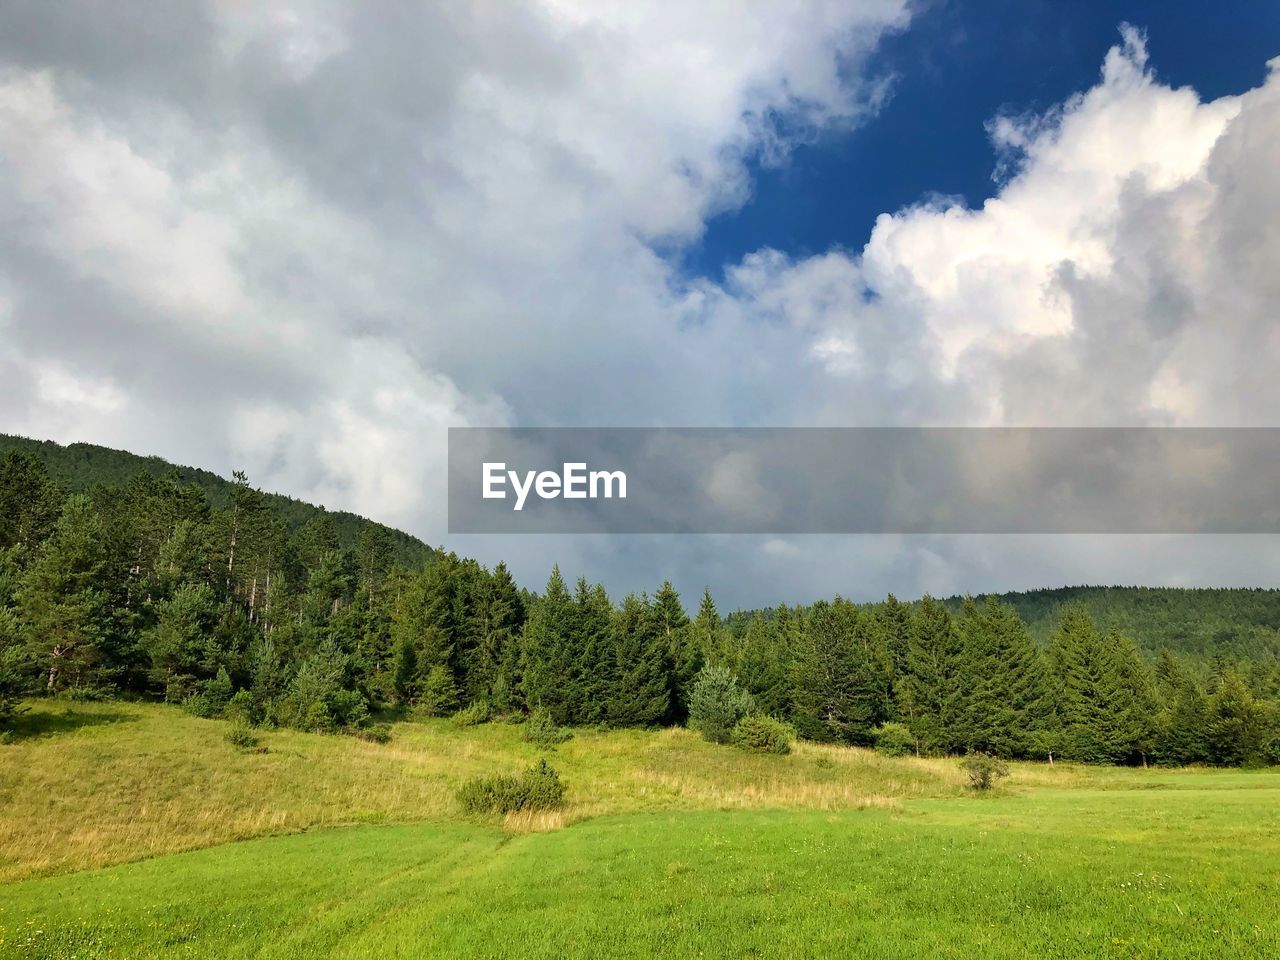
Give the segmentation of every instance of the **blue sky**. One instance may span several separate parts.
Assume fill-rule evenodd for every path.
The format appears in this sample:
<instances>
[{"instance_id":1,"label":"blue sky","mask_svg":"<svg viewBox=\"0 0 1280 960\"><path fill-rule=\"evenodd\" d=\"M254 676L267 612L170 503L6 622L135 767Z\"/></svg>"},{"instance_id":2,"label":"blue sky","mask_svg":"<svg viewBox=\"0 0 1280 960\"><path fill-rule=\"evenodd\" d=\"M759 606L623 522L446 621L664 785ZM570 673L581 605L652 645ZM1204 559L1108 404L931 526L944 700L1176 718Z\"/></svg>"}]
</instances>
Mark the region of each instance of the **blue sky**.
<instances>
[{"instance_id":1,"label":"blue sky","mask_svg":"<svg viewBox=\"0 0 1280 960\"><path fill-rule=\"evenodd\" d=\"M799 602L838 592L861 599L1088 583L1265 584L1280 564L1278 538L447 537L445 484L448 426L1280 426L1280 176L1280 27L1280 4L1261 3L836 0L494 0L490 3L172 0L0 3L0 224L0 355L0 432L119 447L225 473L242 468L260 487L373 517L491 564L506 559L523 585L538 587L554 561L623 595L671 580L688 596L710 584L724 607Z\"/></svg>"},{"instance_id":2,"label":"blue sky","mask_svg":"<svg viewBox=\"0 0 1280 960\"><path fill-rule=\"evenodd\" d=\"M907 29L887 35L869 62L871 72L892 77L891 98L872 120L852 131L825 133L812 143L797 145L783 165L751 164L754 192L744 207L711 219L702 240L687 251L684 265L690 273L719 277L725 266L762 247L773 247L793 256L808 256L835 247L862 248L877 214L905 207L932 193L955 195L975 207L993 193L996 161L984 124L999 113L1041 112L1094 85L1104 53L1116 43L1118 25L1126 21L1146 32L1157 77L1172 86L1193 86L1205 100L1241 93L1264 80L1267 59L1280 54L1280 4L1263 2L1204 3L1191 0L1056 2L1049 0L936 0L923 3Z\"/></svg>"}]
</instances>

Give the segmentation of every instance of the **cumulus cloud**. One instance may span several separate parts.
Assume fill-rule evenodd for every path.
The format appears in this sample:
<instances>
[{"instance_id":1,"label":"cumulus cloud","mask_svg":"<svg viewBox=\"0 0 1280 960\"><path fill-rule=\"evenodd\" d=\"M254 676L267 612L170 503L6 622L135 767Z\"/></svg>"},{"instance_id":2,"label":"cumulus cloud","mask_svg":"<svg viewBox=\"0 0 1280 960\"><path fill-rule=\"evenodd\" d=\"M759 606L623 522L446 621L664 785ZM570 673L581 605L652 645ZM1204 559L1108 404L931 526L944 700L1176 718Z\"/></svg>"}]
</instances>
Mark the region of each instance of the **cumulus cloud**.
<instances>
[{"instance_id":1,"label":"cumulus cloud","mask_svg":"<svg viewBox=\"0 0 1280 960\"><path fill-rule=\"evenodd\" d=\"M0 429L63 440L92 440L225 471L243 466L260 485L379 516L435 542L444 539L445 425L1242 424L1272 424L1280 412L1275 376L1280 144L1280 75L1244 95L1208 102L1153 75L1141 34L1127 29L1094 87L1046 115L996 117L990 126L1001 182L980 210L936 200L879 217L860 253L833 252L797 261L764 249L728 269L724 283L682 278L674 259L715 214L747 200L751 162L782 162L795 141L866 121L888 90L864 65L881 36L906 24L905 0L659 5L626 3L346 4L49 4L18 1L0 13L0 363ZM733 601L797 599L838 590L1001 585L997 573L1028 570L1021 549L895 538L761 541L748 551L730 538L457 540L490 562L506 555L531 585L555 558L625 590L668 575L688 590L712 581ZM1131 580L1195 576L1193 551L1135 545ZM1041 580L1070 579L1069 551L1041 551Z\"/></svg>"},{"instance_id":2,"label":"cumulus cloud","mask_svg":"<svg viewBox=\"0 0 1280 960\"><path fill-rule=\"evenodd\" d=\"M1163 86L1148 67L1145 40L1126 26L1122 43L1107 54L1099 84L1044 116L997 118L991 125L993 141L1011 175L979 210L944 201L880 216L859 256L837 254L793 264L775 255L758 255L743 265L745 297L814 332L811 351L833 380L827 391L826 417L842 419L834 402L896 393L915 422L1013 425L1276 425L1280 420L1280 393L1271 374L1276 353L1275 272L1264 267L1280 254L1275 225L1280 206L1273 172L1280 163L1280 61L1260 89L1205 103L1191 89ZM850 403L884 420L883 406Z\"/></svg>"}]
</instances>

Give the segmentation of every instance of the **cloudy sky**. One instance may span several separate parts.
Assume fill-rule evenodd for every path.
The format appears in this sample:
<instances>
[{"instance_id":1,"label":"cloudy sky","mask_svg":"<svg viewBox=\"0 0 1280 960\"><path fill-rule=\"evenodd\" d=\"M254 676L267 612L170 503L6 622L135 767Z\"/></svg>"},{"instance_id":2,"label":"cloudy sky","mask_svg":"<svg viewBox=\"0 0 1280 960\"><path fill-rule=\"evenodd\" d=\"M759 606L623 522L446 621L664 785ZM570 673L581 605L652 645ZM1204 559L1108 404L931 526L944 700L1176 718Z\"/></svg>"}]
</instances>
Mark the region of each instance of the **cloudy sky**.
<instances>
[{"instance_id":1,"label":"cloudy sky","mask_svg":"<svg viewBox=\"0 0 1280 960\"><path fill-rule=\"evenodd\" d=\"M1280 58L1280 10L1245 2L1194 12L1178 4L856 0L786 2L324 2L0 0L0 432L109 445L221 471L243 467L258 486L371 516L490 562L506 557L523 583L536 587L553 561L625 593L670 578L689 593L709 582L725 606L803 601L838 591L857 597L1098 582L1274 585L1280 550L1275 537L447 537L444 496L446 426L1280 425Z\"/></svg>"}]
</instances>

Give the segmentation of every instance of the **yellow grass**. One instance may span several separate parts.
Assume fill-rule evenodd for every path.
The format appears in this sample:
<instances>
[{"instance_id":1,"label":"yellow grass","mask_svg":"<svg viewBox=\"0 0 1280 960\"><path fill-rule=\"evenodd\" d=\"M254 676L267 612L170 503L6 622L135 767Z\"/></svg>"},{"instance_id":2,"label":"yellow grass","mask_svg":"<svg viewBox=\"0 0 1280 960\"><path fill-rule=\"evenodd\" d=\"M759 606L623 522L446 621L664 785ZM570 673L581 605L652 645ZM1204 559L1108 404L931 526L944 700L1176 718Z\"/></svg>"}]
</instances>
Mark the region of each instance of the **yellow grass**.
<instances>
[{"instance_id":1,"label":"yellow grass","mask_svg":"<svg viewBox=\"0 0 1280 960\"><path fill-rule=\"evenodd\" d=\"M469 775L521 771L544 753L520 739L520 728L503 723L460 729L446 721L396 724L391 744L379 745L344 737L271 730L260 734L267 753L242 752L225 741L226 722L196 719L173 707L148 704L71 704L38 701L23 718L18 742L0 747L0 882L122 862L258 836L295 832L322 825L460 818L454 790ZM604 814L683 809L808 808L828 811L893 806L905 798L954 796L964 792L964 777L953 759L887 759L865 750L801 743L790 757L760 756L706 743L682 728L653 731L581 731L550 756L568 787L568 805L561 812L511 815L500 822L512 833L545 831ZM1030 786L1128 785L1178 776L1162 771L1122 771L1015 764L1008 789Z\"/></svg>"}]
</instances>

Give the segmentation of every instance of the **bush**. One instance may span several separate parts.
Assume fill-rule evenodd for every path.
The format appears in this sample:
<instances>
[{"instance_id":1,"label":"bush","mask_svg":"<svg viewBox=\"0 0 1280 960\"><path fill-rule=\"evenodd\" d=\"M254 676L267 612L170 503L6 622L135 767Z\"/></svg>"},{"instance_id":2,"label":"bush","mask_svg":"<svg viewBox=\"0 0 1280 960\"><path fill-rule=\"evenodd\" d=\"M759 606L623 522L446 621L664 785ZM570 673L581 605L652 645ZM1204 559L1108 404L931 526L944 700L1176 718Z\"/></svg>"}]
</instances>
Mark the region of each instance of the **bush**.
<instances>
[{"instance_id":1,"label":"bush","mask_svg":"<svg viewBox=\"0 0 1280 960\"><path fill-rule=\"evenodd\" d=\"M564 742L572 737L572 733L556 725L549 711L542 707L538 707L533 711L522 732L522 737L526 741L544 749L554 749L559 744Z\"/></svg>"},{"instance_id":2,"label":"bush","mask_svg":"<svg viewBox=\"0 0 1280 960\"><path fill-rule=\"evenodd\" d=\"M211 702L205 694L201 693L189 694L181 703L182 709L191 715L202 718L211 718L217 715L221 708Z\"/></svg>"},{"instance_id":3,"label":"bush","mask_svg":"<svg viewBox=\"0 0 1280 960\"><path fill-rule=\"evenodd\" d=\"M249 750L258 746L260 740L249 727L237 723L232 725L230 729L225 736L227 742L240 749Z\"/></svg>"},{"instance_id":4,"label":"bush","mask_svg":"<svg viewBox=\"0 0 1280 960\"><path fill-rule=\"evenodd\" d=\"M749 714L741 719L732 730L731 742L741 748L761 752L782 755L790 753L795 737L795 731L790 725L763 714Z\"/></svg>"},{"instance_id":5,"label":"bush","mask_svg":"<svg viewBox=\"0 0 1280 960\"><path fill-rule=\"evenodd\" d=\"M718 666L707 666L700 671L691 689L689 704L689 727L701 733L706 740L718 743L727 743L737 723L753 709L753 702L750 694L739 686L736 678L727 668Z\"/></svg>"},{"instance_id":6,"label":"bush","mask_svg":"<svg viewBox=\"0 0 1280 960\"><path fill-rule=\"evenodd\" d=\"M911 755L916 752L916 741L908 727L902 723L894 722L887 722L878 727L873 733L876 751L884 756L893 757L901 757Z\"/></svg>"},{"instance_id":7,"label":"bush","mask_svg":"<svg viewBox=\"0 0 1280 960\"><path fill-rule=\"evenodd\" d=\"M361 741L383 744L390 742L391 738L391 726L386 723L379 723L361 728L355 728L351 734Z\"/></svg>"},{"instance_id":8,"label":"bush","mask_svg":"<svg viewBox=\"0 0 1280 960\"><path fill-rule=\"evenodd\" d=\"M261 712L257 705L251 692L246 689L241 689L232 696L223 710L222 715L233 723L245 726L254 726L261 720Z\"/></svg>"},{"instance_id":9,"label":"bush","mask_svg":"<svg viewBox=\"0 0 1280 960\"><path fill-rule=\"evenodd\" d=\"M525 800L523 809L536 810L547 810L558 809L563 805L565 788L556 771L543 758L525 773L523 780L525 791Z\"/></svg>"},{"instance_id":10,"label":"bush","mask_svg":"<svg viewBox=\"0 0 1280 960\"><path fill-rule=\"evenodd\" d=\"M115 696L114 690L108 686L74 685L64 689L58 694L58 698L74 702L105 702L113 700Z\"/></svg>"},{"instance_id":11,"label":"bush","mask_svg":"<svg viewBox=\"0 0 1280 960\"><path fill-rule=\"evenodd\" d=\"M489 722L492 716L492 708L487 700L479 700L454 714L451 719L454 724L461 727L471 727Z\"/></svg>"},{"instance_id":12,"label":"bush","mask_svg":"<svg viewBox=\"0 0 1280 960\"><path fill-rule=\"evenodd\" d=\"M470 813L508 813L523 810L547 810L559 808L563 803L565 791L556 771L543 759L520 776L503 775L471 778L462 784L457 795L463 810Z\"/></svg>"},{"instance_id":13,"label":"bush","mask_svg":"<svg viewBox=\"0 0 1280 960\"><path fill-rule=\"evenodd\" d=\"M971 788L978 790L988 790L1000 779L1008 775L1008 766L998 758L986 754L978 753L964 758L959 765L968 773Z\"/></svg>"}]
</instances>

